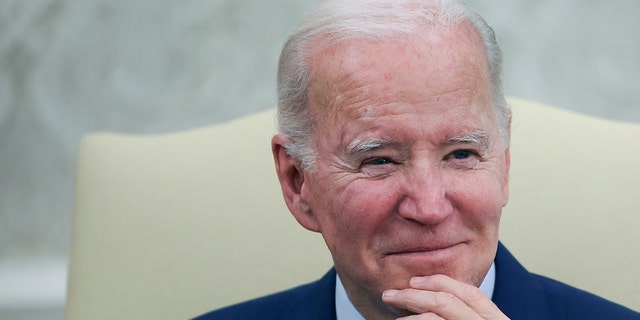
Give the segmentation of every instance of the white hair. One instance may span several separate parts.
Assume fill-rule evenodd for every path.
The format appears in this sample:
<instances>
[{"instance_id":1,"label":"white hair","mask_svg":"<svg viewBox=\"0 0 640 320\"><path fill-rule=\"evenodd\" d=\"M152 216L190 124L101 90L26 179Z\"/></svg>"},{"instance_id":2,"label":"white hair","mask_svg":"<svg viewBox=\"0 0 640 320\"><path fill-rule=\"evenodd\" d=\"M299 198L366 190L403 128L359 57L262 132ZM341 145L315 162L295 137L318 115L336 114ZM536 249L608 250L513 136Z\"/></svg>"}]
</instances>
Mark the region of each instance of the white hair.
<instances>
[{"instance_id":1,"label":"white hair","mask_svg":"<svg viewBox=\"0 0 640 320\"><path fill-rule=\"evenodd\" d=\"M316 161L314 128L315 124L309 105L308 91L310 80L308 65L309 52L312 42L321 38L326 44L351 39L383 39L400 35L414 35L436 29L454 26L465 21L471 23L484 43L490 74L490 82L494 115L501 135L506 147L508 143L508 126L510 114L509 107L504 97L501 80L502 54L492 29L482 17L461 3L454 0L333 0L325 3L309 15L285 44L280 55L278 71L278 120L280 133L288 136L292 142L287 148L289 155L301 162L303 169L314 170Z\"/></svg>"}]
</instances>

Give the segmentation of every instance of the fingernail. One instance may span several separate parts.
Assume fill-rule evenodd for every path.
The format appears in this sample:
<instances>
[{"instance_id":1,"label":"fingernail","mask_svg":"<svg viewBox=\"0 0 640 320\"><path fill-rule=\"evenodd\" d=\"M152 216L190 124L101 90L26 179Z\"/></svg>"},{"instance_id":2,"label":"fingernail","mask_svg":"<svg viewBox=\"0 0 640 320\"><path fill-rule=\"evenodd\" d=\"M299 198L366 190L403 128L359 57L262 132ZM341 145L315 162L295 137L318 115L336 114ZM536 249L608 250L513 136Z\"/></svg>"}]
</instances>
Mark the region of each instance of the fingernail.
<instances>
[{"instance_id":1,"label":"fingernail","mask_svg":"<svg viewBox=\"0 0 640 320\"><path fill-rule=\"evenodd\" d=\"M387 290L383 292L383 297L392 297L396 296L399 291L397 290Z\"/></svg>"},{"instance_id":2,"label":"fingernail","mask_svg":"<svg viewBox=\"0 0 640 320\"><path fill-rule=\"evenodd\" d=\"M421 285L426 283L427 281L428 280L424 277L414 277L410 279L410 285L412 286L417 285Z\"/></svg>"}]
</instances>

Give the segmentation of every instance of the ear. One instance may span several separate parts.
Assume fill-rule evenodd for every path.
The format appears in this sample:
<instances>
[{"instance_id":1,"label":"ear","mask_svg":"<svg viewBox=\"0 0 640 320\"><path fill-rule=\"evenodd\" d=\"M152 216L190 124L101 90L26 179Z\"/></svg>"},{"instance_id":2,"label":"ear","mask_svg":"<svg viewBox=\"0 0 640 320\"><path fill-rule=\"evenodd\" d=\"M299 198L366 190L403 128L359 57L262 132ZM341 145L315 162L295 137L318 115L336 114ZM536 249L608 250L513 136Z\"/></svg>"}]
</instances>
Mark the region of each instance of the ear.
<instances>
[{"instance_id":1,"label":"ear","mask_svg":"<svg viewBox=\"0 0 640 320\"><path fill-rule=\"evenodd\" d=\"M508 202L509 196L510 164L511 160L510 159L510 143L505 146L505 160L503 194L504 201L503 206L505 206ZM508 141L511 141L511 125L512 113L509 109L509 114L507 122L506 130L505 134L507 135Z\"/></svg>"},{"instance_id":2,"label":"ear","mask_svg":"<svg viewBox=\"0 0 640 320\"><path fill-rule=\"evenodd\" d=\"M503 187L502 194L503 192L503 207L507 205L509 198L509 185L510 157L510 149L511 148L507 147L504 152L505 152L505 167Z\"/></svg>"},{"instance_id":3,"label":"ear","mask_svg":"<svg viewBox=\"0 0 640 320\"><path fill-rule=\"evenodd\" d=\"M280 134L273 137L271 144L276 170L286 205L300 225L307 229L315 232L319 232L319 225L315 215L303 197L304 190L306 189L305 180L305 174L298 160L291 157L287 151L287 146L291 145L291 140L285 135Z\"/></svg>"}]
</instances>

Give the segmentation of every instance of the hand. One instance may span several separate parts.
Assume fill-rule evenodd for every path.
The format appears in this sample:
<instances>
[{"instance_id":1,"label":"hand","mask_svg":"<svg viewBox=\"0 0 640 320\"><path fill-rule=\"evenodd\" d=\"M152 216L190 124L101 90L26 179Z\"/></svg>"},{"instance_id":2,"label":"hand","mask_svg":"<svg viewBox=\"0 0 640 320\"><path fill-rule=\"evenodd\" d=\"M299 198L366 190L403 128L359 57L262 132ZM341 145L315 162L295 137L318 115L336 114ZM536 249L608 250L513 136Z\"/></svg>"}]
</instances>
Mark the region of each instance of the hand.
<instances>
[{"instance_id":1,"label":"hand","mask_svg":"<svg viewBox=\"0 0 640 320\"><path fill-rule=\"evenodd\" d=\"M399 318L407 320L430 319L463 320L487 319L496 320L508 319L490 299L477 287L463 283L443 275L435 275L423 277L415 277L410 280L410 288L401 290L388 290L383 293L382 298L385 303L392 307L407 310L416 314L410 316Z\"/></svg>"}]
</instances>

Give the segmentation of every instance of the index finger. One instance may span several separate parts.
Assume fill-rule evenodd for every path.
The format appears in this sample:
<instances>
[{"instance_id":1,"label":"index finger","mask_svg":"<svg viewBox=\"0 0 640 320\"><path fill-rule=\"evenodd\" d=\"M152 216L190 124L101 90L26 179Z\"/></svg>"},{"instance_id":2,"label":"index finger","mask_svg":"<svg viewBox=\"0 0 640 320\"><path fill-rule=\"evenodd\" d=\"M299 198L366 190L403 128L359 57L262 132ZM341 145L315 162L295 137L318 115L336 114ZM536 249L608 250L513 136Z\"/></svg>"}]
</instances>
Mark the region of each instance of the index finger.
<instances>
[{"instance_id":1,"label":"index finger","mask_svg":"<svg viewBox=\"0 0 640 320\"><path fill-rule=\"evenodd\" d=\"M447 292L452 294L462 301L481 316L486 319L506 319L506 317L492 301L477 287L467 284L444 275L431 275L433 276L416 277L412 278L409 283L411 288L439 292Z\"/></svg>"}]
</instances>

